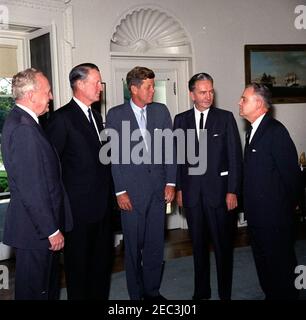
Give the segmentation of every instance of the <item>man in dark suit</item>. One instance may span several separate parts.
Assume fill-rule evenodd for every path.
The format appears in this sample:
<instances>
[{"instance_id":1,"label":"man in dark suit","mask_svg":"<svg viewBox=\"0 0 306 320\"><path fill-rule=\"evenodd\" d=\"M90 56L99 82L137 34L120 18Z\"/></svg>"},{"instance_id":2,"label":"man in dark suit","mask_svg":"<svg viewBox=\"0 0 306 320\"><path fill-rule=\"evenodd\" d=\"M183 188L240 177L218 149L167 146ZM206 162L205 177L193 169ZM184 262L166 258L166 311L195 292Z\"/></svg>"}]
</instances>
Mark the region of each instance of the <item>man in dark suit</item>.
<instances>
[{"instance_id":1,"label":"man in dark suit","mask_svg":"<svg viewBox=\"0 0 306 320\"><path fill-rule=\"evenodd\" d=\"M127 75L127 83L131 96L130 101L109 110L106 124L107 128L115 129L120 138L119 149L119 163L112 163L112 171L118 204L121 209L121 217L125 246L125 266L129 296L133 300L147 299L152 300L164 300L159 291L162 272L164 236L165 208L165 202L169 203L174 199L175 191L174 192L176 169L175 164L165 164L165 160L156 165L152 160L154 156L154 130L172 129L172 123L170 113L165 105L153 102L154 88L154 79L155 75L153 71L144 67L135 67ZM140 129L141 142L131 141L131 133ZM142 147L139 153L139 159L132 155L139 143ZM124 133L124 121L130 125L130 132ZM123 147L122 139L131 144L130 150L126 151L126 143ZM132 160L126 165L123 160L128 158ZM116 150L116 145L112 144L112 152ZM165 158L165 149L160 152Z\"/></svg>"},{"instance_id":2,"label":"man in dark suit","mask_svg":"<svg viewBox=\"0 0 306 320\"><path fill-rule=\"evenodd\" d=\"M209 239L212 238L216 261L218 281L218 290L220 299L231 299L233 260L233 232L235 228L236 216L233 210L238 206L237 197L240 191L241 183L242 157L240 138L235 120L232 113L212 106L214 98L213 78L205 73L200 73L193 76L189 82L190 97L194 102L194 108L177 115L174 122L174 129L183 129L187 138L187 130L195 130L194 141L188 142L194 144L197 151L205 147L205 141L201 141L200 130L205 128L207 132L207 150L203 151L207 153L207 169L205 173L194 175L189 174L189 170L194 165L188 161L178 166L177 179L177 203L185 209L188 226L192 241L194 261L194 300L211 298L210 277L209 246ZM189 159L187 153L185 159Z\"/></svg>"},{"instance_id":3,"label":"man in dark suit","mask_svg":"<svg viewBox=\"0 0 306 320\"><path fill-rule=\"evenodd\" d=\"M2 131L1 144L4 164L7 171L11 198L6 217L3 242L15 248L16 260L15 287L15 300L51 300L59 298L59 251L64 247L64 240L63 231L69 231L72 227L72 218L68 200L61 181L60 164L55 152L45 136L43 131L38 122L38 117L48 111L48 107L52 94L48 80L41 72L34 69L28 69L15 75L12 81L12 89L16 104L7 117Z\"/></svg>"},{"instance_id":4,"label":"man in dark suit","mask_svg":"<svg viewBox=\"0 0 306 320\"><path fill-rule=\"evenodd\" d=\"M99 100L102 89L101 75L97 66L90 63L84 63L73 68L69 75L70 84L73 92L73 97L68 104L60 108L52 115L46 131L51 141L56 148L61 161L63 174L63 181L67 191L71 205L74 222L74 229L66 235L66 244L64 254L68 299L72 300L89 299L108 299L111 268L112 238L111 221L111 173L109 165L103 165L99 160L99 153L101 146L99 134L103 127L102 118L100 114L91 108L91 104Z\"/></svg>"},{"instance_id":5,"label":"man in dark suit","mask_svg":"<svg viewBox=\"0 0 306 320\"><path fill-rule=\"evenodd\" d=\"M240 101L240 115L251 123L251 131L247 131L244 162L244 208L247 220L253 253L260 283L267 299L297 299L297 291L294 286L294 271L297 263L294 250L293 214L298 201L300 182L300 171L298 165L298 158L295 146L286 128L278 121L274 119L268 114L271 104L271 93L266 86L253 83L245 88Z\"/></svg>"}]
</instances>

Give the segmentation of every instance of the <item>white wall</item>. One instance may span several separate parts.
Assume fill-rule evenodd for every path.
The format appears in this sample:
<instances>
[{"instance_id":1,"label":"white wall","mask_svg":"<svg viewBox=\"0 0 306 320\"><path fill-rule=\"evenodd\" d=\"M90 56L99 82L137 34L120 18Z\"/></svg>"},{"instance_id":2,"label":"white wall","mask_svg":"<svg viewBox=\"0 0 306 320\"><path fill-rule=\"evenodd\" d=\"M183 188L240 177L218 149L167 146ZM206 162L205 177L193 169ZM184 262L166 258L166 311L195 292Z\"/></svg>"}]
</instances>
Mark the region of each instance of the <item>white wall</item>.
<instances>
[{"instance_id":1,"label":"white wall","mask_svg":"<svg viewBox=\"0 0 306 320\"><path fill-rule=\"evenodd\" d=\"M0 4L6 6L8 9L8 23L42 28L45 27L49 27L54 23L56 31L55 34L57 45L57 56L55 57L58 62L58 72L57 76L59 80L59 86L60 103L67 99L70 93L66 72L67 68L72 66L67 66L67 59L65 59L64 41L64 14L65 6L63 0L36 0L32 1L22 0L0 0ZM18 31L15 35L17 37L23 37ZM25 61L26 68L29 66L29 61ZM2 36L5 35L6 30L3 30Z\"/></svg>"},{"instance_id":2,"label":"white wall","mask_svg":"<svg viewBox=\"0 0 306 320\"><path fill-rule=\"evenodd\" d=\"M244 122L238 115L238 101L244 87L244 44L273 44L306 43L306 30L297 30L294 26L295 15L294 10L297 5L306 2L301 0L213 0L154 0L154 3L138 0L73 0L76 47L73 51L73 60L74 64L86 61L96 62L101 68L104 80L108 85L108 100L111 104L111 84L110 53L109 49L111 36L121 17L133 8L152 4L159 7L161 11L167 12L177 18L191 38L193 46L193 59L194 73L202 71L208 72L214 77L217 96L218 105L233 112L243 138ZM295 143L299 153L306 150L306 103L301 104L281 105L275 105L275 116L286 125Z\"/></svg>"},{"instance_id":3,"label":"white wall","mask_svg":"<svg viewBox=\"0 0 306 320\"><path fill-rule=\"evenodd\" d=\"M294 26L295 15L294 10L297 5L305 4L305 0L200 0L155 0L151 2L143 0L71 0L68 6L73 6L73 18L75 42L72 58L72 65L87 61L94 62L101 68L103 79L107 84L107 103L112 106L112 85L110 49L110 39L122 17L133 9L138 7L151 5L175 17L185 29L191 40L193 48L193 73L204 71L209 73L214 77L218 106L231 110L235 114L242 138L244 129L244 122L238 115L238 101L244 87L244 44L273 44L306 43L306 30L296 30ZM8 5L10 10L10 22L41 26L48 25L54 20L57 26L59 45L59 56L61 99L61 103L65 103L69 99L68 76L68 67L63 47L66 43L64 37L65 32L63 14L61 10L45 10L31 4L35 2L39 4L46 3L55 4L64 0L32 0L25 6L26 0L3 0L3 4ZM286 125L297 147L299 153L306 150L306 103L301 104L275 105L275 116ZM19 7L18 3L24 4Z\"/></svg>"}]
</instances>

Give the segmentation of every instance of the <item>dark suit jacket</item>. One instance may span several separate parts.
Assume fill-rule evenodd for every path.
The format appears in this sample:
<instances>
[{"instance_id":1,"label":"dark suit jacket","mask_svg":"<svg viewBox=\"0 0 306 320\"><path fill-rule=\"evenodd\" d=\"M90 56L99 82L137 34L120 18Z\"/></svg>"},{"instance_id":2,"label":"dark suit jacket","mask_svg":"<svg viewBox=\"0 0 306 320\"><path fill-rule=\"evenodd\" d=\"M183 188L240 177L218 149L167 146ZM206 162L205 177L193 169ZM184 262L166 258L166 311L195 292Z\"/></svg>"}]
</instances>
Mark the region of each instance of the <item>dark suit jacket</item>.
<instances>
[{"instance_id":1,"label":"dark suit jacket","mask_svg":"<svg viewBox=\"0 0 306 320\"><path fill-rule=\"evenodd\" d=\"M111 177L110 165L103 165L99 159L99 153L101 146L97 133L93 130L90 123L85 115L76 102L72 99L68 104L54 112L46 128L46 132L50 140L56 148L61 161L63 174L63 181L69 197L75 225L85 222L96 222L102 219L109 208L110 203ZM99 132L103 129L102 117L98 112L92 109L93 115L97 124Z\"/></svg>"},{"instance_id":2,"label":"dark suit jacket","mask_svg":"<svg viewBox=\"0 0 306 320\"><path fill-rule=\"evenodd\" d=\"M289 226L292 219L293 212L298 199L300 188L300 179L301 175L298 163L298 158L295 146L286 128L278 121L266 114L255 133L249 146L245 149L244 170L244 203L245 211L249 226L262 227Z\"/></svg>"},{"instance_id":3,"label":"dark suit jacket","mask_svg":"<svg viewBox=\"0 0 306 320\"><path fill-rule=\"evenodd\" d=\"M1 144L4 163L7 171L11 197L7 213L4 232L4 243L17 248L28 249L47 249L50 245L48 237L57 230L68 231L72 229L72 218L68 200L61 181L61 176L59 160L54 150L48 141L42 129L31 116L20 108L15 106L8 116L3 127Z\"/></svg>"},{"instance_id":4,"label":"dark suit jacket","mask_svg":"<svg viewBox=\"0 0 306 320\"><path fill-rule=\"evenodd\" d=\"M176 177L176 165L163 163L159 164L136 164L132 162L129 164L112 164L112 173L116 192L118 192L126 190L131 198L134 204L142 201L146 194L154 192L160 197L164 198L164 189L167 183L175 183ZM153 150L154 140L154 129L172 129L172 122L170 114L166 106L159 103L152 103L147 106L147 129L152 137L151 144L151 162L153 163L154 154ZM128 121L130 124L130 133L139 128L138 124L130 103L125 103L109 110L106 123L107 128L115 129L122 138L122 121ZM120 138L119 150L120 163L122 159L122 144ZM131 142L131 151L140 142L136 142ZM165 149L160 150L163 159L165 159Z\"/></svg>"},{"instance_id":5,"label":"dark suit jacket","mask_svg":"<svg viewBox=\"0 0 306 320\"><path fill-rule=\"evenodd\" d=\"M188 169L194 166L188 162L187 151L186 147L186 163L178 166L177 179L177 189L182 191L184 207L192 207L196 205L199 199L201 190L211 207L225 206L225 201L226 193L234 193L239 196L241 186L242 164L242 154L240 138L236 122L231 112L211 107L206 120L205 129L207 129L207 169L205 175L188 175ZM196 129L194 109L191 109L175 116L174 129L180 128L184 130L185 136L188 129ZM195 148L197 152L199 149L199 142L196 134ZM187 139L185 143L187 146Z\"/></svg>"}]
</instances>

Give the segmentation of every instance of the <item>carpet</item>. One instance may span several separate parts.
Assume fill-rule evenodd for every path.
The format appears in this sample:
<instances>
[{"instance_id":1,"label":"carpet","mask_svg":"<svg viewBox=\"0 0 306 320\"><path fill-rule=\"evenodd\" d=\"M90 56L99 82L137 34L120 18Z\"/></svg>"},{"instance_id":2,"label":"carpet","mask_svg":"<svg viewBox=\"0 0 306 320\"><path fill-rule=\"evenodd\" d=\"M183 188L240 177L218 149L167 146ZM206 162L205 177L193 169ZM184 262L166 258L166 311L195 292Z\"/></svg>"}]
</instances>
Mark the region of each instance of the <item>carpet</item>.
<instances>
[{"instance_id":1,"label":"carpet","mask_svg":"<svg viewBox=\"0 0 306 320\"><path fill-rule=\"evenodd\" d=\"M252 253L250 247L243 247L234 249L234 268L233 275L232 300L260 300L264 299L264 295L259 285ZM170 300L190 300L193 294L193 256L189 256L165 261L165 266L160 293ZM110 296L110 300L129 300L126 284L125 273L125 272L112 273L112 277ZM215 253L211 252L211 278L212 300L218 300L216 270L214 254ZM306 265L306 240L296 242L296 252L298 259L298 264ZM301 289L300 299L306 300L306 289ZM66 290L62 288L61 299L66 299Z\"/></svg>"}]
</instances>

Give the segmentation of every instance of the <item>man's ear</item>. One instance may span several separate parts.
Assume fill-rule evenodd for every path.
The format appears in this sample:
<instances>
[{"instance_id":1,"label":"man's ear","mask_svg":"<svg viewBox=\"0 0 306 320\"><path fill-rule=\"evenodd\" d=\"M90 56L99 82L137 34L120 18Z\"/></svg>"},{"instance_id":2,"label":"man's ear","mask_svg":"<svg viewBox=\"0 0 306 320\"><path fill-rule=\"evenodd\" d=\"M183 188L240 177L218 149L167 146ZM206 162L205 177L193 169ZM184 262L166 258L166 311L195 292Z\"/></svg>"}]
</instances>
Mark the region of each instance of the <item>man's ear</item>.
<instances>
[{"instance_id":1,"label":"man's ear","mask_svg":"<svg viewBox=\"0 0 306 320\"><path fill-rule=\"evenodd\" d=\"M26 97L30 102L35 103L34 91L32 90L31 90L27 92L26 93L25 95Z\"/></svg>"},{"instance_id":2,"label":"man's ear","mask_svg":"<svg viewBox=\"0 0 306 320\"><path fill-rule=\"evenodd\" d=\"M137 86L133 85L132 84L130 89L132 94L135 95L137 94L137 90L138 90Z\"/></svg>"},{"instance_id":3,"label":"man's ear","mask_svg":"<svg viewBox=\"0 0 306 320\"><path fill-rule=\"evenodd\" d=\"M263 108L264 106L264 102L262 98L258 96L256 96L256 109L258 110Z\"/></svg>"},{"instance_id":4,"label":"man's ear","mask_svg":"<svg viewBox=\"0 0 306 320\"><path fill-rule=\"evenodd\" d=\"M84 89L84 82L81 80L77 80L75 83L76 88L82 90Z\"/></svg>"},{"instance_id":5,"label":"man's ear","mask_svg":"<svg viewBox=\"0 0 306 320\"><path fill-rule=\"evenodd\" d=\"M194 97L194 95L192 91L189 91L189 95L193 102L195 100Z\"/></svg>"}]
</instances>

